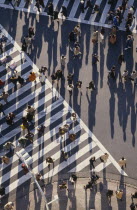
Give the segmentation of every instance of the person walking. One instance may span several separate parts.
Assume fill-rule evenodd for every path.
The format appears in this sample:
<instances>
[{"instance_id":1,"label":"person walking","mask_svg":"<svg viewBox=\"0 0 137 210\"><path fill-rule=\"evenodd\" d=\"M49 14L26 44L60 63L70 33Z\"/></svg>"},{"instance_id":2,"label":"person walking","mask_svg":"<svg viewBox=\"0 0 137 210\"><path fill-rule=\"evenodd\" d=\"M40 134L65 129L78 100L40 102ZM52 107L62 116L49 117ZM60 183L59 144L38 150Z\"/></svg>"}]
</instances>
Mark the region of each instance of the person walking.
<instances>
[{"instance_id":1,"label":"person walking","mask_svg":"<svg viewBox=\"0 0 137 210\"><path fill-rule=\"evenodd\" d=\"M95 169L94 162L96 162L95 156L93 157L89 160L90 164L94 170L94 167Z\"/></svg>"},{"instance_id":2,"label":"person walking","mask_svg":"<svg viewBox=\"0 0 137 210\"><path fill-rule=\"evenodd\" d=\"M92 81L90 82L88 87L86 87L88 91L89 88L90 89L95 90L96 89L95 86L94 81Z\"/></svg>"},{"instance_id":3,"label":"person walking","mask_svg":"<svg viewBox=\"0 0 137 210\"><path fill-rule=\"evenodd\" d=\"M74 86L73 84L69 84L67 87L67 89L69 92L70 98L72 95L72 94Z\"/></svg>"},{"instance_id":4,"label":"person walking","mask_svg":"<svg viewBox=\"0 0 137 210\"><path fill-rule=\"evenodd\" d=\"M25 175L29 172L29 170L25 164L23 162L21 166L23 170Z\"/></svg>"},{"instance_id":5,"label":"person walking","mask_svg":"<svg viewBox=\"0 0 137 210\"><path fill-rule=\"evenodd\" d=\"M120 162L118 162L121 168L124 169L124 166L126 169L127 160L123 157L118 161Z\"/></svg>"},{"instance_id":6,"label":"person walking","mask_svg":"<svg viewBox=\"0 0 137 210\"><path fill-rule=\"evenodd\" d=\"M45 81L47 77L45 76L45 72L44 74L43 72L39 74L39 79L42 85L46 84L45 83Z\"/></svg>"},{"instance_id":7,"label":"person walking","mask_svg":"<svg viewBox=\"0 0 137 210\"><path fill-rule=\"evenodd\" d=\"M28 34L31 39L34 39L35 34L34 29L34 27L29 27Z\"/></svg>"},{"instance_id":8,"label":"person walking","mask_svg":"<svg viewBox=\"0 0 137 210\"><path fill-rule=\"evenodd\" d=\"M30 82L35 82L36 84L36 74L34 72L30 72L30 74L28 78Z\"/></svg>"},{"instance_id":9,"label":"person walking","mask_svg":"<svg viewBox=\"0 0 137 210\"><path fill-rule=\"evenodd\" d=\"M84 8L85 10L84 5L84 0L80 0L80 8L82 13L84 13Z\"/></svg>"},{"instance_id":10,"label":"person walking","mask_svg":"<svg viewBox=\"0 0 137 210\"><path fill-rule=\"evenodd\" d=\"M66 59L66 58L63 54L61 57L61 66L65 67Z\"/></svg>"},{"instance_id":11,"label":"person walking","mask_svg":"<svg viewBox=\"0 0 137 210\"><path fill-rule=\"evenodd\" d=\"M98 63L96 62L99 62L99 59L97 54L93 54L92 57L92 63L93 65Z\"/></svg>"},{"instance_id":12,"label":"person walking","mask_svg":"<svg viewBox=\"0 0 137 210\"><path fill-rule=\"evenodd\" d=\"M124 62L125 62L124 55L122 54L120 54L118 58L118 62L121 66L123 61Z\"/></svg>"},{"instance_id":13,"label":"person walking","mask_svg":"<svg viewBox=\"0 0 137 210\"><path fill-rule=\"evenodd\" d=\"M53 4L52 2L49 2L48 7L48 13L47 11L48 15L53 16L54 15L54 11Z\"/></svg>"},{"instance_id":14,"label":"person walking","mask_svg":"<svg viewBox=\"0 0 137 210\"><path fill-rule=\"evenodd\" d=\"M106 153L100 157L101 162L102 162L106 163L108 159L109 155L109 154Z\"/></svg>"},{"instance_id":15,"label":"person walking","mask_svg":"<svg viewBox=\"0 0 137 210\"><path fill-rule=\"evenodd\" d=\"M94 32L92 36L92 40L93 44L94 44L98 42L98 31L94 31Z\"/></svg>"},{"instance_id":16,"label":"person walking","mask_svg":"<svg viewBox=\"0 0 137 210\"><path fill-rule=\"evenodd\" d=\"M33 106L28 105L27 110L26 108L26 112L33 116L33 118L36 110Z\"/></svg>"},{"instance_id":17,"label":"person walking","mask_svg":"<svg viewBox=\"0 0 137 210\"><path fill-rule=\"evenodd\" d=\"M8 103L8 100L7 100L9 96L9 94L7 92L3 91L2 95L0 97L2 99L6 102L4 103Z\"/></svg>"},{"instance_id":18,"label":"person walking","mask_svg":"<svg viewBox=\"0 0 137 210\"><path fill-rule=\"evenodd\" d=\"M53 160L50 156L46 158L46 163L48 163L48 168L52 162L53 165L54 163L54 158Z\"/></svg>"},{"instance_id":19,"label":"person walking","mask_svg":"<svg viewBox=\"0 0 137 210\"><path fill-rule=\"evenodd\" d=\"M12 151L15 147L13 143L11 142L7 142L3 145L3 149L6 150Z\"/></svg>"},{"instance_id":20,"label":"person walking","mask_svg":"<svg viewBox=\"0 0 137 210\"><path fill-rule=\"evenodd\" d=\"M14 208L14 203L12 202L8 202L8 203L4 205L4 210L13 210Z\"/></svg>"},{"instance_id":21,"label":"person walking","mask_svg":"<svg viewBox=\"0 0 137 210\"><path fill-rule=\"evenodd\" d=\"M0 103L0 114L2 111L3 115L5 115L4 108L2 107L4 107L2 103Z\"/></svg>"},{"instance_id":22,"label":"person walking","mask_svg":"<svg viewBox=\"0 0 137 210\"><path fill-rule=\"evenodd\" d=\"M17 80L21 86L22 87L23 86L25 81L23 80L25 79L20 76L18 76Z\"/></svg>"},{"instance_id":23,"label":"person walking","mask_svg":"<svg viewBox=\"0 0 137 210\"><path fill-rule=\"evenodd\" d=\"M63 19L64 16L66 20L67 18L67 8L64 6L60 7L62 8L61 14Z\"/></svg>"},{"instance_id":24,"label":"person walking","mask_svg":"<svg viewBox=\"0 0 137 210\"><path fill-rule=\"evenodd\" d=\"M131 81L134 81L134 84L137 84L137 71L134 70L134 72L133 70L129 78Z\"/></svg>"},{"instance_id":25,"label":"person walking","mask_svg":"<svg viewBox=\"0 0 137 210\"><path fill-rule=\"evenodd\" d=\"M10 158L5 155L6 156L1 156L2 163L7 164L9 164L10 160Z\"/></svg>"}]
</instances>

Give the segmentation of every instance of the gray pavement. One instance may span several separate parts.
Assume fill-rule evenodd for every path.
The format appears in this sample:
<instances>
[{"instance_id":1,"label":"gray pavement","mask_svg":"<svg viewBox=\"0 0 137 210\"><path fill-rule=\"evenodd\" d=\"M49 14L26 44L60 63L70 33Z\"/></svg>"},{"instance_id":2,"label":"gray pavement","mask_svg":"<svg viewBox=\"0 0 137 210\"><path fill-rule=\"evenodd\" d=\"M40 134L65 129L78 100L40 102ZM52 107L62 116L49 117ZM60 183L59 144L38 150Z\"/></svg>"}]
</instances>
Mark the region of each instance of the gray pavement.
<instances>
[{"instance_id":1,"label":"gray pavement","mask_svg":"<svg viewBox=\"0 0 137 210\"><path fill-rule=\"evenodd\" d=\"M116 181L111 179L101 178L98 181L96 185L95 184L92 190L88 189L85 191L83 187L88 183L89 179L87 178L78 178L78 179L75 185L72 185L69 181L65 180L68 184L68 190L60 190L58 186L59 183L55 181L49 184L42 185L42 188L46 196L48 202L49 202L54 199L54 195L58 195L58 200L49 205L49 209L52 210L59 210L57 209L64 210L77 210L75 209L84 210L92 210L90 209L99 210L112 210L110 209L119 210L129 210L132 202L131 198L131 194L134 194L137 189L135 186L129 185L124 183L124 179L121 177L120 181ZM46 209L45 204L45 202L35 185L34 183L30 192L31 193L22 192L22 195L17 195L16 200L15 197L10 197L9 200L14 202L14 209L19 210L44 210ZM115 191L119 189L122 189L124 193L123 194L122 201L116 198L116 196ZM111 198L111 203L109 200L106 195L106 194L108 190L113 190L113 195ZM135 204L137 203L137 199L133 199ZM32 189L35 188L34 190Z\"/></svg>"},{"instance_id":2,"label":"gray pavement","mask_svg":"<svg viewBox=\"0 0 137 210\"><path fill-rule=\"evenodd\" d=\"M21 47L21 38L27 34L28 27L31 25L35 26L36 33L33 50L30 57L37 66L45 65L49 68L48 77L50 81L50 75L60 67L60 55L64 53L67 57L67 64L64 71L65 78L69 72L75 72L74 83L79 79L83 81L82 95L75 92L71 100L67 91L65 88L67 84L66 79L59 88L59 91L65 99L74 109L89 128L96 136L99 140L117 161L123 156L127 159L127 167L126 171L129 177L127 182L134 185L136 179L137 169L136 165L137 151L136 143L137 135L136 127L137 113L137 100L136 87L133 87L130 82L126 84L125 89L123 84L119 82L119 71L122 72L127 68L130 72L136 68L136 52L135 47L133 49L133 53L125 53L126 62L120 67L117 63L118 55L122 52L125 45L126 36L124 32L119 31L117 44L111 47L108 43L108 39L109 29L106 29L105 44L103 45L99 42L94 49L91 40L92 33L95 28L92 26L81 24L82 35L80 41L82 53L82 60L72 60L72 54L69 50L68 43L68 34L74 27L76 23L68 21L60 21L59 28L56 22L54 26L49 23L48 17L41 17L36 19L35 15L6 9L0 9L0 22L3 26L17 42ZM88 181L84 179L77 183L78 194L74 194L73 205L77 205L78 209L82 209L86 209L85 193L83 189L83 184ZM119 204L115 198L115 196L112 197L112 209L129 209L129 203L131 202L130 193L135 190L129 187L129 193L127 185L125 190L127 194L125 199ZM89 195L87 203L89 204L87 208L88 209L92 208L94 203L97 205L95 209L109 209L105 200L105 190L103 190L104 194L104 198L100 193L96 193L96 198L94 202L88 201L93 197ZM116 83L109 86L107 84L107 71L116 63L118 77ZM86 93L86 86L93 78L97 87L97 91L87 94ZM97 68L92 67L91 59L93 51L98 53L100 62L98 63ZM119 177L119 175L112 165L107 168L107 174L112 173ZM29 197L33 200L35 193L33 192L26 195L27 202ZM72 204L64 194L63 194L66 201L65 206ZM55 195L56 193L57 187L56 183L49 187L55 189ZM137 44L136 35L134 36L134 46ZM116 189L117 185L112 183L112 188ZM75 209L75 207L71 206L67 209ZM88 171L89 169L85 167L84 171ZM52 190L49 196L53 195ZM82 198L79 200L79 194ZM119 206L123 204L123 208ZM32 205L33 201L29 203ZM82 208L79 206L83 204ZM33 209L40 209L36 207Z\"/></svg>"}]
</instances>

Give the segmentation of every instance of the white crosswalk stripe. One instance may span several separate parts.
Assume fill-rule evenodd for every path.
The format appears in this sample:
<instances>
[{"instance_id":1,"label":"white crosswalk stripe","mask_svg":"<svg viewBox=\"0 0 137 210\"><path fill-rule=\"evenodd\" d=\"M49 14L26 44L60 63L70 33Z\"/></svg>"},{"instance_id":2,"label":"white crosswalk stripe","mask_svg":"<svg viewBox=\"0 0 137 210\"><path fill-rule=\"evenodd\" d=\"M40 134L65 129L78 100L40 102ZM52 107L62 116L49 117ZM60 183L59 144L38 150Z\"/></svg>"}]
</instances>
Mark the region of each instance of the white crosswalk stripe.
<instances>
[{"instance_id":1,"label":"white crosswalk stripe","mask_svg":"<svg viewBox=\"0 0 137 210\"><path fill-rule=\"evenodd\" d=\"M86 9L84 13L81 12L79 7L80 1L79 2L75 0L71 2L66 0L62 1L56 0L54 1L53 2L54 10L59 9L60 11L61 7L61 6L65 6L67 9L69 15L68 19L74 21L76 21L89 24L103 26L110 28L110 25L107 24L107 15L109 11L110 11L112 6L106 1L96 0L93 4L92 1L91 2L93 5L94 6L94 4L99 5L101 10L101 14L99 15L95 12L96 13L92 14L92 9L90 8ZM26 9L26 5L27 5L25 0L21 0L17 8L15 9L20 10L26 12L30 12L39 14L38 12L37 9L35 12L34 7L36 2L34 1L36 0L32 0L32 2ZM121 30L125 30L125 25L128 12L128 9L124 12L122 21L119 27ZM6 0L0 0L0 7L10 8L13 9L13 8L10 4L6 3ZM47 15L47 7L49 1L48 0L44 0L44 4L46 8L46 9L42 9L42 11L40 14L40 15ZM115 4L114 2L113 8L113 12L120 4L121 6L121 0L117 0ZM128 8L133 5L134 5L135 1L136 0L129 0L128 3ZM133 32L136 32L136 26L133 26ZM79 15L76 19L75 16L77 14L77 11ZM61 18L60 12L59 14L59 18ZM87 12L88 14L88 18L86 18Z\"/></svg>"},{"instance_id":2,"label":"white crosswalk stripe","mask_svg":"<svg viewBox=\"0 0 137 210\"><path fill-rule=\"evenodd\" d=\"M22 150L18 145L18 138L24 135L20 126L22 122L21 118L27 114L25 110L28 104L33 105L36 110L34 122L35 126L30 130L34 135L34 142L26 145L25 150L31 158L32 162L31 166L34 173L42 172L45 179L61 173L65 170L65 173L74 172L78 172L84 169L89 166L89 159L95 155L97 162L95 169L96 172L100 172L109 165L112 164L116 167L118 171L126 176L127 175L120 167L110 154L97 139L86 126L81 119L77 118L77 122L74 124L70 118L71 114L73 111L66 102L52 86L47 78L45 83L42 87L37 76L36 84L28 82L22 87L18 86L17 90L12 91L13 87L9 81L9 77L5 76L8 74L3 66L0 66L0 72L2 76L1 78L6 80L6 84L4 89L10 93L9 100L9 104L5 108L6 116L9 112L13 112L16 115L13 127L9 127L5 122L5 117L2 115L0 119L1 129L1 133L3 136L0 141L0 149L1 147L0 157L3 153L2 145L8 141L12 141L16 147L16 152ZM21 167L21 163L18 156L14 153L12 156L10 152L5 151L5 155L9 157L9 164L0 163L0 185L3 185L6 189L7 194L13 191L32 178L30 174L24 175ZM28 57L26 54L22 53L20 47L11 38L6 31L2 29L4 33L12 43L11 48L5 52L5 56L1 55L0 59L7 55L11 55L12 59L16 62L18 74L27 78L32 68L35 73L38 73L38 69ZM66 133L63 137L59 136L59 127L69 124L69 133ZM46 133L41 137L39 138L37 128L42 124L46 126ZM45 159L50 155L54 160L54 168L49 169ZM109 154L109 160L105 163L100 163L99 157L105 153L105 152ZM68 157L67 161L61 161L61 147L64 151L68 153ZM69 140L69 134L76 133L76 139L73 143ZM21 63L21 58L25 59L23 63ZM27 67L31 67L28 72ZM0 101L4 104L3 100Z\"/></svg>"}]
</instances>

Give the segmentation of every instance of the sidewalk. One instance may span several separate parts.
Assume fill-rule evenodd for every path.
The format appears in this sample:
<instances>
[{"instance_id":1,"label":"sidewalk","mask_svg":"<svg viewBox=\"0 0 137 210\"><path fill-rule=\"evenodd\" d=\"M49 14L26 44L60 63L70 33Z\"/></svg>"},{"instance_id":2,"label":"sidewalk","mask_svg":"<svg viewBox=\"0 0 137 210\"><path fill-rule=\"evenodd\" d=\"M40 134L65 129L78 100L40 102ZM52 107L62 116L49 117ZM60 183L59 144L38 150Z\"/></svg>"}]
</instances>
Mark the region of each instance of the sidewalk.
<instances>
[{"instance_id":1,"label":"sidewalk","mask_svg":"<svg viewBox=\"0 0 137 210\"><path fill-rule=\"evenodd\" d=\"M119 186L119 182L112 180L104 180L100 178L96 186L92 190L88 189L85 191L83 187L85 185L88 183L89 179L85 178L78 178L77 182L75 186L68 182L68 186L69 190L59 190L57 181L52 183L53 184L48 184L42 187L46 195L48 202L49 202L54 199L54 195L58 195L59 199L51 205L49 205L49 209L54 210L77 210L75 209L82 210L89 210L93 209L100 210L107 210L111 209L118 210L128 210L130 209L131 199L131 193L135 194L136 188L135 186L134 186L122 184L122 182ZM17 200L12 200L14 203L14 209L19 210L44 210L46 209L44 199L41 199L41 195L38 190L39 189L34 189L33 191L26 195L22 197L17 198ZM122 201L116 199L115 192L118 188L123 189L124 193ZM106 193L108 189L113 190L114 194L111 199L111 203L110 204L107 198ZM137 199L134 199L134 203L137 203Z\"/></svg>"}]
</instances>

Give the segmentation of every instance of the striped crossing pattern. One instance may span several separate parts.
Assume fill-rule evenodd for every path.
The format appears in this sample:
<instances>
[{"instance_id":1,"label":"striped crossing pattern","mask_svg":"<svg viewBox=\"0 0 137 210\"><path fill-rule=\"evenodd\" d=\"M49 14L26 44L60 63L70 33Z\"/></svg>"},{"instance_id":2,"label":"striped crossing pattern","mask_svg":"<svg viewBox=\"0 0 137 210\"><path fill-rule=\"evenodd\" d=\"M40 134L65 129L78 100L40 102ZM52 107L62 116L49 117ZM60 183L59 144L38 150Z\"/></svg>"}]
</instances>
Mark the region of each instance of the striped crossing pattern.
<instances>
[{"instance_id":1,"label":"striped crossing pattern","mask_svg":"<svg viewBox=\"0 0 137 210\"><path fill-rule=\"evenodd\" d=\"M92 14L92 8L87 8L84 13L81 12L80 5L80 0L53 0L54 10L58 9L59 12L61 12L61 6L65 6L67 8L68 18L68 19L73 21L80 22L88 24L100 26L110 27L112 26L108 24L107 15L109 11L113 11L120 5L122 1L120 0L116 0L114 4L113 2L113 5L108 4L108 0L97 0L91 1L93 6L96 4L100 6L100 10L101 10L100 14L98 13L96 13ZM36 11L34 9L35 4L35 0L32 0L32 2L30 6L25 0L20 0L18 4L15 8L15 9L20 10L25 12L29 12L36 13ZM125 24L127 16L128 10L129 9L125 10L123 14L123 18L119 28L122 30L126 29L125 28ZM3 7L7 8L11 8L13 7L9 4L8 0L0 0L0 6ZM47 6L49 2L52 2L49 0L44 0L44 2L45 8L42 8L41 16L42 15L47 15ZM137 8L137 4L136 0L129 0L127 9L128 8L133 5L135 8L136 9ZM136 32L136 17L135 20L133 22L133 29L132 27L133 32ZM59 17L61 18L61 16L59 13ZM86 0L85 1L85 6L86 4Z\"/></svg>"},{"instance_id":2,"label":"striped crossing pattern","mask_svg":"<svg viewBox=\"0 0 137 210\"><path fill-rule=\"evenodd\" d=\"M3 66L0 66L0 71L1 79L6 82L4 89L10 95L8 99L9 103L5 105L5 111L6 115L10 112L14 112L16 116L12 126L8 126L5 122L5 116L2 114L0 118L1 131L0 142L0 156L6 154L10 159L9 164L0 163L0 185L6 186L6 193L13 192L16 188L20 186L31 178L31 174L24 175L21 166L21 162L15 152L20 152L21 149L18 145L18 139L24 134L20 126L22 122L21 118L26 114L24 110L25 110L28 104L34 106L36 110L35 117L35 128L30 126L31 132L34 132L34 140L33 144L27 144L25 148L26 154L31 157L32 164L31 165L34 173L40 172L45 179L61 173L78 172L84 170L87 166L90 171L89 163L89 159L95 155L97 161L95 169L96 172L100 172L109 165L112 164L116 167L119 172L127 176L127 175L120 167L110 154L83 122L81 119L77 118L77 122L73 123L70 117L73 110L52 86L47 79L45 85L41 85L37 76L36 85L27 81L23 87L17 86L17 89L14 89L14 85L8 81L12 73ZM26 79L32 70L38 74L38 69L31 61L26 54L22 53L19 46L1 26L2 30L2 33L8 37L8 41L4 53L0 55L0 59L2 59L8 55L10 55L17 65L16 69L19 75L20 75ZM68 134L64 134L63 138L59 136L59 127L69 123L69 134L74 133L76 134L76 138L75 142L70 142ZM3 144L8 141L12 141L16 147L14 153L6 152L3 151ZM42 123L47 127L44 136L40 137L38 135L37 129ZM109 158L107 163L101 163L99 159L101 155L105 153L105 152L109 154ZM49 168L45 158L51 156L54 160L54 166ZM67 161L63 161L61 158L61 149L67 152L69 157ZM0 102L4 104L3 100Z\"/></svg>"}]
</instances>

